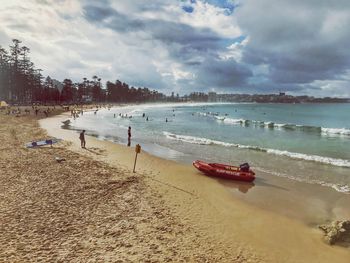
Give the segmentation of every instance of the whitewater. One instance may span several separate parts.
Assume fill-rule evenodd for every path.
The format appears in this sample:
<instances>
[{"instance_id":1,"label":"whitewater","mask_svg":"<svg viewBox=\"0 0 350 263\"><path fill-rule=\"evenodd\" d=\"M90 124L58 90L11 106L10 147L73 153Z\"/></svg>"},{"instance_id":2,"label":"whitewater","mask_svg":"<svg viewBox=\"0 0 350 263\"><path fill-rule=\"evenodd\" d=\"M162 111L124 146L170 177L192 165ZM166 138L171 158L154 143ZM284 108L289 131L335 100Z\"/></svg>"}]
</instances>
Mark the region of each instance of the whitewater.
<instances>
[{"instance_id":1,"label":"whitewater","mask_svg":"<svg viewBox=\"0 0 350 263\"><path fill-rule=\"evenodd\" d=\"M170 104L151 104L135 105L99 110L97 114L87 113L72 122L70 128L79 130L83 128L97 137L119 143L126 143L127 128L131 126L133 143L141 143L147 151L162 157L188 163L196 159L201 159L214 162L224 162L236 164L248 162L258 171L268 171L273 175L285 177L294 180L323 185L344 193L350 193L350 120L347 116L350 112L350 104L290 104L189 103L174 103Z\"/></svg>"}]
</instances>

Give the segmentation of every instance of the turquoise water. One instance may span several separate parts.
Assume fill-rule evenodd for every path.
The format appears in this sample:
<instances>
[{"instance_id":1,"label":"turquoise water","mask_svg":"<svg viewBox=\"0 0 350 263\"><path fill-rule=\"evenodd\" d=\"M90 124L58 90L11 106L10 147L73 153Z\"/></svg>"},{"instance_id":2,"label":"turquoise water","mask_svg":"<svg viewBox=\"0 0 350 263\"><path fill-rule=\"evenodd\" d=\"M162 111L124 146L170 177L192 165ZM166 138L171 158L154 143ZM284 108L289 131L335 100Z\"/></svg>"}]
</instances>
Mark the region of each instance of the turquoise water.
<instances>
[{"instance_id":1,"label":"turquoise water","mask_svg":"<svg viewBox=\"0 0 350 263\"><path fill-rule=\"evenodd\" d=\"M311 183L321 184L341 192L350 193L350 104L234 104L166 104L129 106L120 108L100 109L96 114L89 112L71 122L71 129L85 129L99 137L120 143L127 143L127 127L132 126L132 144L140 143L147 151L166 158L189 163L196 159L202 159L214 162L227 162L237 164L243 162L249 162L256 170L291 179Z\"/></svg>"}]
</instances>

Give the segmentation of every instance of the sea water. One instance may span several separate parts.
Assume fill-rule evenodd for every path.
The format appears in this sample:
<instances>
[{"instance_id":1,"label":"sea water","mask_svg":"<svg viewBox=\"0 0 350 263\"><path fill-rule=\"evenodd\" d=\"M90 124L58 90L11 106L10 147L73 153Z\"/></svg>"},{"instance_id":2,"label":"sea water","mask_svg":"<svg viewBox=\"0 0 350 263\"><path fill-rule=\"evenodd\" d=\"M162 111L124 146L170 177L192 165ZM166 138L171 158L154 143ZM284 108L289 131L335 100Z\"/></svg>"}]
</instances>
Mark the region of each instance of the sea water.
<instances>
[{"instance_id":1,"label":"sea water","mask_svg":"<svg viewBox=\"0 0 350 263\"><path fill-rule=\"evenodd\" d=\"M197 159L213 162L229 163L237 165L241 163L248 162L257 173L266 172L275 176L285 177L294 180L331 187L337 191L350 195L350 104L268 104L246 103L177 103L175 104L146 104L107 109L101 109L96 112L87 112L71 122L70 129L86 129L88 133L104 139L123 144L127 144L127 127L132 127L132 146L139 142L146 151L164 158L189 163Z\"/></svg>"}]
</instances>

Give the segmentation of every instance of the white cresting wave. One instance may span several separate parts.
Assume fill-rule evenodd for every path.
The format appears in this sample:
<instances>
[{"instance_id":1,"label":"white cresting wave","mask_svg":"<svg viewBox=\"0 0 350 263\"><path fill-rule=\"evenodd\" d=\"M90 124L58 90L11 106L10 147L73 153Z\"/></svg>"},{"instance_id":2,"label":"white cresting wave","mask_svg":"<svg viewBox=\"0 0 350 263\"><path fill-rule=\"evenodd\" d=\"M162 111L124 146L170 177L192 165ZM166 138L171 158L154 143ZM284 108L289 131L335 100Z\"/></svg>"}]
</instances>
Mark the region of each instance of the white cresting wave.
<instances>
[{"instance_id":1,"label":"white cresting wave","mask_svg":"<svg viewBox=\"0 0 350 263\"><path fill-rule=\"evenodd\" d=\"M332 135L339 135L350 136L350 129L342 128L321 128L322 133Z\"/></svg>"},{"instance_id":2,"label":"white cresting wave","mask_svg":"<svg viewBox=\"0 0 350 263\"><path fill-rule=\"evenodd\" d=\"M311 155L300 153L285 151L274 149L265 148L257 146L244 145L213 140L205 138L198 137L185 135L179 135L164 131L163 134L169 139L181 141L193 144L208 145L217 145L227 147L234 147L238 148L258 151L279 156L285 156L290 158L321 163L331 165L342 167L346 167L350 168L350 160L340 159L315 155Z\"/></svg>"},{"instance_id":3,"label":"white cresting wave","mask_svg":"<svg viewBox=\"0 0 350 263\"><path fill-rule=\"evenodd\" d=\"M350 128L329 128L316 126L306 125L302 125L286 123L277 123L270 121L265 121L251 120L239 118L240 119L229 118L225 116L215 115L209 112L210 113L199 112L198 115L201 116L205 116L212 117L219 121L221 121L226 124L239 125L247 126L252 125L268 128L275 129L295 130L299 130L307 132L313 132L328 136L350 136Z\"/></svg>"}]
</instances>

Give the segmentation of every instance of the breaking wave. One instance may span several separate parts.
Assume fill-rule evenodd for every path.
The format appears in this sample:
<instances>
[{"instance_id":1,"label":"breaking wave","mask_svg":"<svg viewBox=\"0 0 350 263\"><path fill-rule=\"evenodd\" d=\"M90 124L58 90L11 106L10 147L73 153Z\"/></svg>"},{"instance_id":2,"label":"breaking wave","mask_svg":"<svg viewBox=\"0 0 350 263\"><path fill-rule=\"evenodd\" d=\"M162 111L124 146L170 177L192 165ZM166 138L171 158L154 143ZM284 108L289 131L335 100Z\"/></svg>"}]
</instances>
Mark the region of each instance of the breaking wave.
<instances>
[{"instance_id":1,"label":"breaking wave","mask_svg":"<svg viewBox=\"0 0 350 263\"><path fill-rule=\"evenodd\" d=\"M321 128L321 132L324 134L333 135L335 135L350 136L350 129L342 128Z\"/></svg>"},{"instance_id":2,"label":"breaking wave","mask_svg":"<svg viewBox=\"0 0 350 263\"><path fill-rule=\"evenodd\" d=\"M168 139L176 140L184 142L193 144L206 145L217 145L227 147L233 147L263 152L274 155L281 156L285 156L294 159L316 162L331 165L342 167L350 167L350 160L340 159L315 155L311 155L280 150L260 147L258 146L245 145L233 143L229 143L205 138L198 137L185 135L179 135L168 132L162 132Z\"/></svg>"},{"instance_id":3,"label":"breaking wave","mask_svg":"<svg viewBox=\"0 0 350 263\"><path fill-rule=\"evenodd\" d=\"M253 120L238 118L240 119L229 118L226 116L222 116L209 112L207 113L199 112L198 115L201 116L213 117L218 121L222 122L226 124L246 126L251 126L267 128L279 130L292 130L317 133L326 136L350 136L350 128L330 128L308 125L302 125L286 123L277 123L270 121L265 121Z\"/></svg>"}]
</instances>

